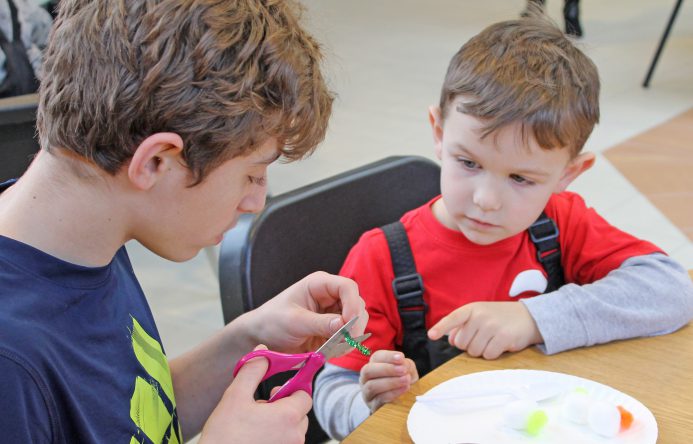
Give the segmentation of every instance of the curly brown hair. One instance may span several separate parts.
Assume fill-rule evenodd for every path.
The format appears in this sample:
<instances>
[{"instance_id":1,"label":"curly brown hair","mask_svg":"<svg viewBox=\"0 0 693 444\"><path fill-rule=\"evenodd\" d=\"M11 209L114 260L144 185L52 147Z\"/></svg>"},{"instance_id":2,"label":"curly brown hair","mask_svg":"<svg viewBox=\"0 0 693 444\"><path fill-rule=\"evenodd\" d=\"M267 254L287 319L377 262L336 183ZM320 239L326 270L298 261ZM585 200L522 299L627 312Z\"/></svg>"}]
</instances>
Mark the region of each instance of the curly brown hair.
<instances>
[{"instance_id":1,"label":"curly brown hair","mask_svg":"<svg viewBox=\"0 0 693 444\"><path fill-rule=\"evenodd\" d=\"M298 4L285 0L63 0L45 53L44 74L40 90L37 124L42 148L50 151L59 148L77 153L113 175L130 159L135 149L144 138L158 132L173 132L180 135L184 142L183 157L197 184L216 166L228 159L247 154L269 137L278 138L285 158L292 160L308 156L324 138L334 96L327 88L320 69L322 58L319 44L299 24L301 9Z\"/></svg>"},{"instance_id":2,"label":"curly brown hair","mask_svg":"<svg viewBox=\"0 0 693 444\"><path fill-rule=\"evenodd\" d=\"M440 97L440 108L444 119L451 103L458 97L464 97L456 110L484 120L483 137L511 123L520 122L525 139L532 134L543 149L568 147L574 157L581 151L599 118L599 94L600 84L597 69L593 62L584 54L548 19L534 15L527 18L506 21L491 25L468 41L453 57L449 65Z\"/></svg>"}]
</instances>

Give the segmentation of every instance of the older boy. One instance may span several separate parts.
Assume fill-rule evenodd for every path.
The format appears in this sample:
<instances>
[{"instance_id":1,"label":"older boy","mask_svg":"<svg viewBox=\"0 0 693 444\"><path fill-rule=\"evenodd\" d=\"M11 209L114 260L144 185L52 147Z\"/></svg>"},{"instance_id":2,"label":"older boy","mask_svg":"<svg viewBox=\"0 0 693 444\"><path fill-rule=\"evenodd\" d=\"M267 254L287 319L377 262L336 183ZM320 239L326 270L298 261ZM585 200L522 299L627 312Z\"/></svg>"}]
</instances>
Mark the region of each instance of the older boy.
<instances>
[{"instance_id":1,"label":"older boy","mask_svg":"<svg viewBox=\"0 0 693 444\"><path fill-rule=\"evenodd\" d=\"M240 214L259 211L265 203L267 166L280 156L295 160L311 152L324 135L333 100L320 73L319 45L299 26L295 4L286 1L64 0L47 51L37 122L42 150L21 180L3 185L0 200L0 409L0 428L5 442L60 443L177 443L202 431L200 442L304 442L311 399L304 391L270 404L253 400L253 395L268 366L263 359L247 364L232 382L232 365L259 344L287 352L313 349L352 317L360 314L364 320L355 330L362 332L367 316L353 281L319 272L300 281L255 311L244 314L198 348L169 363L166 357L151 313L133 272L123 244L133 238L164 258L181 262L194 256L201 248L218 243Z\"/></svg>"},{"instance_id":2,"label":"older boy","mask_svg":"<svg viewBox=\"0 0 693 444\"><path fill-rule=\"evenodd\" d=\"M357 281L371 318L366 329L374 334L366 343L375 352L369 360L355 354L333 360L320 375L316 383L315 412L324 429L336 439L345 436L375 409L406 391L418 377L417 366L401 351L409 346L412 354L433 358L433 341L449 334L449 343L473 356L493 359L506 351L517 351L537 343L548 354L623 338L666 333L685 325L693 315L693 289L685 271L655 246L616 229L587 207L579 196L564 189L594 162L594 154L580 152L599 116L598 100L599 82L596 67L554 25L537 17L494 24L467 42L451 60L443 87L439 106L429 110L437 158L441 159L441 196L401 218L424 289L422 301L415 306L401 294L401 307L393 292L393 261L388 241L380 228L364 233L347 258L340 273ZM564 284L556 291L547 291L549 277L527 230L543 212L556 223ZM417 332L405 331L403 323L414 329L419 315L423 341L411 347L409 343ZM557 251L546 251L547 256L556 257Z\"/></svg>"}]
</instances>

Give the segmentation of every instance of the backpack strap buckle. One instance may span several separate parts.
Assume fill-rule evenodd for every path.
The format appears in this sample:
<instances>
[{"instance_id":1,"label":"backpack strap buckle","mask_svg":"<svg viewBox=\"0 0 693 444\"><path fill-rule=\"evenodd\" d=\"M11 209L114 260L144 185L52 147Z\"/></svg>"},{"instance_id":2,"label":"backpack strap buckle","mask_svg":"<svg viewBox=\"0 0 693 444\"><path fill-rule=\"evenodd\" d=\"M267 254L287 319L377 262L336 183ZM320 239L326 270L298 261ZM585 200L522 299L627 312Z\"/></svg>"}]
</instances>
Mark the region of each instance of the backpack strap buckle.
<instances>
[{"instance_id":1,"label":"backpack strap buckle","mask_svg":"<svg viewBox=\"0 0 693 444\"><path fill-rule=\"evenodd\" d=\"M425 314L428 310L427 304L423 301L423 281L421 275L417 273L413 273L396 277L392 280L392 288L400 309L405 308L423 307L424 312Z\"/></svg>"},{"instance_id":2,"label":"backpack strap buckle","mask_svg":"<svg viewBox=\"0 0 693 444\"><path fill-rule=\"evenodd\" d=\"M531 239L533 243L537 244L545 241L555 239L559 237L559 229L551 219L545 218L547 219L541 218L534 222L529 228L529 234Z\"/></svg>"},{"instance_id":3,"label":"backpack strap buckle","mask_svg":"<svg viewBox=\"0 0 693 444\"><path fill-rule=\"evenodd\" d=\"M560 258L560 245L557 240L560 232L554 221L546 216L542 213L539 219L532 224L528 230L530 238L537 250L536 255L539 262L544 263L549 256L554 256L557 252Z\"/></svg>"}]
</instances>

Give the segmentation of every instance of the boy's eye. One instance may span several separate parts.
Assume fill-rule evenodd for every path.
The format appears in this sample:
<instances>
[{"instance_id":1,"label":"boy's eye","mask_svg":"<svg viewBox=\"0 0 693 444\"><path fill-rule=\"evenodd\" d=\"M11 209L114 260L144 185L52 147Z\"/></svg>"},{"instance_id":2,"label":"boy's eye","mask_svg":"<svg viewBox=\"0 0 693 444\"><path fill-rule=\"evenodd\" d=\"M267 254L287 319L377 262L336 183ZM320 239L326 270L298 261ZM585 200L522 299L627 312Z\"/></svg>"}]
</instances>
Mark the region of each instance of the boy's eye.
<instances>
[{"instance_id":1,"label":"boy's eye","mask_svg":"<svg viewBox=\"0 0 693 444\"><path fill-rule=\"evenodd\" d=\"M468 169L475 169L479 167L479 165L475 162L468 159L462 158L458 158L458 161L463 164L464 167Z\"/></svg>"},{"instance_id":2,"label":"boy's eye","mask_svg":"<svg viewBox=\"0 0 693 444\"><path fill-rule=\"evenodd\" d=\"M259 177L257 176L248 176L249 182L252 184L260 186L264 186L266 183L266 176Z\"/></svg>"},{"instance_id":3,"label":"boy's eye","mask_svg":"<svg viewBox=\"0 0 693 444\"><path fill-rule=\"evenodd\" d=\"M519 184L530 185L534 184L535 183L523 177L518 175L513 174L509 176L514 182Z\"/></svg>"}]
</instances>

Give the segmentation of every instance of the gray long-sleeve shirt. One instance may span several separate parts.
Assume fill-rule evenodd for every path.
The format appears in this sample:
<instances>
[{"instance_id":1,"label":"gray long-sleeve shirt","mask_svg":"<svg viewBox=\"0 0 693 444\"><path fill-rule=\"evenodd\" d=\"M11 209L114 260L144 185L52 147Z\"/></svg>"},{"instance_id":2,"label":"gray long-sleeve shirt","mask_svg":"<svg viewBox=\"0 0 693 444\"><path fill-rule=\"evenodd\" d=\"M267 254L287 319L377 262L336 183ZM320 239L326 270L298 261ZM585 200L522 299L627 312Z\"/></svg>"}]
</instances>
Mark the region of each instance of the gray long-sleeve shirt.
<instances>
[{"instance_id":1,"label":"gray long-sleeve shirt","mask_svg":"<svg viewBox=\"0 0 693 444\"><path fill-rule=\"evenodd\" d=\"M629 258L618 268L599 281L584 285L567 284L554 292L521 300L528 309L544 339L544 343L538 346L544 353L552 354L578 347L587 346L628 338L659 335L673 332L693 319L693 285L686 271L676 262L665 255L657 253ZM334 439L342 439L371 414L361 394L358 372L327 364L316 380L314 394L314 410L317 418L324 430Z\"/></svg>"}]
</instances>

